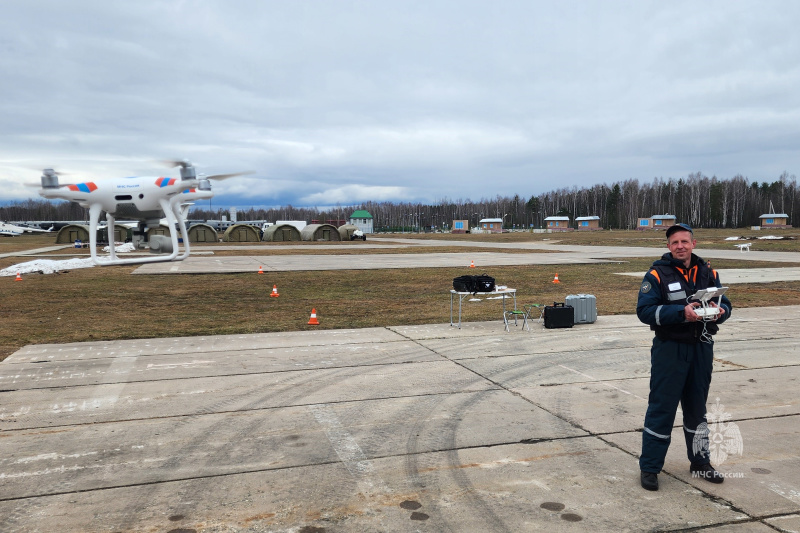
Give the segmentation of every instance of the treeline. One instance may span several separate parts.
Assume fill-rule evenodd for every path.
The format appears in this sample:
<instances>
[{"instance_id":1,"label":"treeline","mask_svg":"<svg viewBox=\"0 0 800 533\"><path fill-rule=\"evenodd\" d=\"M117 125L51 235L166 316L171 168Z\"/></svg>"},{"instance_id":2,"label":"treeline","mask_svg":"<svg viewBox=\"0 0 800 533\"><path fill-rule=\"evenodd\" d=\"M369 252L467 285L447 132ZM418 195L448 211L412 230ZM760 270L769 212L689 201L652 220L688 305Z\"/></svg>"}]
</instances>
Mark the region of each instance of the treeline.
<instances>
[{"instance_id":1,"label":"treeline","mask_svg":"<svg viewBox=\"0 0 800 533\"><path fill-rule=\"evenodd\" d=\"M775 182L751 182L741 175L725 180L705 176L698 172L677 180L657 178L646 184L635 179L583 188L563 188L527 198L517 195L476 201L442 199L437 204L373 202L327 208L286 206L272 209L238 209L237 220L298 220L327 222L348 219L353 211L363 209L372 214L375 231L427 231L434 229L449 230L453 220L468 220L472 227L482 218L500 218L505 228L545 227L544 219L549 216L568 216L572 219L582 216L600 216L600 227L615 229L631 229L637 227L638 218L674 213L678 220L697 227L730 228L758 225L760 215L772 212L787 214L791 225L794 220L794 210L800 200L795 176L784 172ZM29 200L0 207L0 220L86 220L86 211L75 204L50 202L43 200ZM213 211L196 207L189 212L192 219L219 219L229 213L221 208Z\"/></svg>"},{"instance_id":2,"label":"treeline","mask_svg":"<svg viewBox=\"0 0 800 533\"><path fill-rule=\"evenodd\" d=\"M24 201L10 203L4 206L0 206L0 220L5 221L15 221L19 222L30 221L63 221L88 220L88 209L81 208L78 204L67 202L53 202L42 199L29 199Z\"/></svg>"},{"instance_id":3,"label":"treeline","mask_svg":"<svg viewBox=\"0 0 800 533\"><path fill-rule=\"evenodd\" d=\"M482 218L501 218L505 228L545 227L544 219L549 216L568 216L572 219L582 216L599 216L601 227L615 229L636 228L639 217L668 214L675 214L678 220L698 227L733 228L760 224L759 217L773 210L789 215L789 224L793 224L794 211L800 200L796 177L785 172L775 182L751 182L740 174L728 180L705 176L698 172L677 180L657 178L647 184L635 179L585 188L563 188L527 198L517 195L476 201L444 199L435 204L374 202L324 209L287 206L276 209L260 209L238 210L238 220L317 220L321 221L347 219L354 210L363 209L373 215L375 230L426 231L432 228L449 229L453 220L469 220L472 227ZM226 212L195 209L191 212L193 218L215 219Z\"/></svg>"}]
</instances>

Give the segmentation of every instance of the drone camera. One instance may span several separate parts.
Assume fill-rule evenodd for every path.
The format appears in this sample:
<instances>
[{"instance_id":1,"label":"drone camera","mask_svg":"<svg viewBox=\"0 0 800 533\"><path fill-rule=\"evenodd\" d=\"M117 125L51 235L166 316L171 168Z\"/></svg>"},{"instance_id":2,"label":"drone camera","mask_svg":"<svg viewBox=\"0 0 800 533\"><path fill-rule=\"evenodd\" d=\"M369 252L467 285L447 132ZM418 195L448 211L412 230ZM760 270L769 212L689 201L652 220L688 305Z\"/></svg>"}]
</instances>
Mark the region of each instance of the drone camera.
<instances>
[{"instance_id":1,"label":"drone camera","mask_svg":"<svg viewBox=\"0 0 800 533\"><path fill-rule=\"evenodd\" d=\"M172 245L171 238L163 235L150 235L149 242L150 252L155 254L172 253L173 249Z\"/></svg>"}]
</instances>

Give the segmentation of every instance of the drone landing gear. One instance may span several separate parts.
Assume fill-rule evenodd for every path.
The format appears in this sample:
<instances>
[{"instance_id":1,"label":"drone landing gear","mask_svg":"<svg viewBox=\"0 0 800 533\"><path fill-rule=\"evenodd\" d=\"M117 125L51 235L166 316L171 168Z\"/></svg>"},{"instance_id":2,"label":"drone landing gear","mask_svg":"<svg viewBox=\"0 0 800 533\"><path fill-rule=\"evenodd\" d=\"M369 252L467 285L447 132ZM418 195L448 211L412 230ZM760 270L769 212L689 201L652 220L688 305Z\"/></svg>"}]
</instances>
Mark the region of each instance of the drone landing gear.
<instances>
[{"instance_id":1,"label":"drone landing gear","mask_svg":"<svg viewBox=\"0 0 800 533\"><path fill-rule=\"evenodd\" d=\"M177 203L180 196L176 195L169 201L163 199L159 201L160 205L166 216L170 229L170 237L162 236L151 236L150 250L154 253L162 253L158 257L127 259L117 259L114 242L115 224L115 218L107 212L106 217L108 223L109 245L109 258L98 258L96 253L98 220L102 210L100 204L91 204L90 209L90 249L93 262L99 266L151 263L185 259L190 253L189 239L184 220ZM145 222L139 222L138 231L134 231L132 240L137 249L143 247L146 226ZM179 250L178 233L175 229L177 224L184 244L184 250L182 255L178 257Z\"/></svg>"}]
</instances>

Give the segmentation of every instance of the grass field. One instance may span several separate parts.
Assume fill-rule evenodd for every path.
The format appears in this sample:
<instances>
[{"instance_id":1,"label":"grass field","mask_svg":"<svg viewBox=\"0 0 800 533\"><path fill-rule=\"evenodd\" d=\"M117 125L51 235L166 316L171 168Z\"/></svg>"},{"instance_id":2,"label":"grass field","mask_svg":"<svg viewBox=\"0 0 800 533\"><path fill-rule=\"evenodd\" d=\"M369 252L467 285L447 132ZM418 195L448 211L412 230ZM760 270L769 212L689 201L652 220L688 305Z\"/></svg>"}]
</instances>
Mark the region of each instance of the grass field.
<instances>
[{"instance_id":1,"label":"grass field","mask_svg":"<svg viewBox=\"0 0 800 533\"><path fill-rule=\"evenodd\" d=\"M0 305L0 361L26 344L180 336L374 327L449 322L449 292L453 277L470 272L465 268L435 268L335 271L282 272L265 274L130 276L135 265L74 270L51 275L26 275L23 282L15 282L13 277L0 278L2 301ZM550 303L563 300L567 294L588 293L596 295L599 315L634 313L640 278L616 275L620 272L643 272L664 249L664 235L604 231L592 233L548 234L515 233L498 235L393 235L397 237L509 243L502 251L515 251L514 243L547 239L567 244L637 246L653 246L653 257L609 264L491 267L481 269L502 283L517 288L519 303ZM800 304L800 282L737 285L731 295L735 307ZM439 246L377 250L352 243L332 243L326 253L397 253L466 252L464 246L448 246L444 242ZM19 236L0 240L0 255L54 245L52 236ZM700 247L731 249L727 236L762 235L749 230L697 230ZM466 303L462 320L499 320L499 302ZM753 241L752 250L800 251L800 241L793 239L777 241ZM793 265L714 260L714 268L760 268ZM248 255L290 253L269 244L252 245L244 253ZM32 259L22 257L0 258L0 269ZM321 325L306 325L312 308L316 308ZM300 245L295 253L322 253ZM273 285L277 285L281 298L268 297ZM786 230L776 234L796 238L799 232ZM557 270L561 284L551 283ZM380 236L366 242L380 242Z\"/></svg>"}]
</instances>

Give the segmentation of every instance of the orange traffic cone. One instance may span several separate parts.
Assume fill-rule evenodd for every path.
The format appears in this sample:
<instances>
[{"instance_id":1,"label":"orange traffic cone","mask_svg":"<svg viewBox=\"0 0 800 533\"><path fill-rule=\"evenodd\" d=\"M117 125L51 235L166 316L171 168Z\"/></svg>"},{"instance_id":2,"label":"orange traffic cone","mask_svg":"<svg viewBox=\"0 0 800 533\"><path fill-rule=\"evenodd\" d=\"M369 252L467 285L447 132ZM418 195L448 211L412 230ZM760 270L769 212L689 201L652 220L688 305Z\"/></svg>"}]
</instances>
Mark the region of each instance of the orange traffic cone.
<instances>
[{"instance_id":1,"label":"orange traffic cone","mask_svg":"<svg viewBox=\"0 0 800 533\"><path fill-rule=\"evenodd\" d=\"M315 307L314 309L313 307L311 314L310 319L308 323L310 325L318 325L320 324L317 318L316 311Z\"/></svg>"},{"instance_id":2,"label":"orange traffic cone","mask_svg":"<svg viewBox=\"0 0 800 533\"><path fill-rule=\"evenodd\" d=\"M277 286L275 284L270 295L270 297L279 297L279 294L277 290Z\"/></svg>"},{"instance_id":3,"label":"orange traffic cone","mask_svg":"<svg viewBox=\"0 0 800 533\"><path fill-rule=\"evenodd\" d=\"M556 272L555 277L552 283L556 284L560 284L559 277L558 279L558 275Z\"/></svg>"},{"instance_id":4,"label":"orange traffic cone","mask_svg":"<svg viewBox=\"0 0 800 533\"><path fill-rule=\"evenodd\" d=\"M259 266L258 274L264 274L262 267L263 266Z\"/></svg>"},{"instance_id":5,"label":"orange traffic cone","mask_svg":"<svg viewBox=\"0 0 800 533\"><path fill-rule=\"evenodd\" d=\"M15 281L23 281L21 276L19 272L18 272L16 276Z\"/></svg>"},{"instance_id":6,"label":"orange traffic cone","mask_svg":"<svg viewBox=\"0 0 800 533\"><path fill-rule=\"evenodd\" d=\"M471 261L470 268L476 268L474 264L474 261Z\"/></svg>"}]
</instances>

